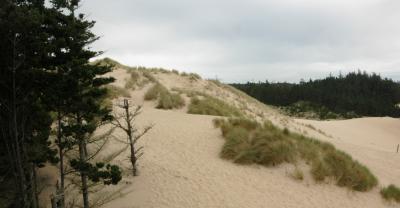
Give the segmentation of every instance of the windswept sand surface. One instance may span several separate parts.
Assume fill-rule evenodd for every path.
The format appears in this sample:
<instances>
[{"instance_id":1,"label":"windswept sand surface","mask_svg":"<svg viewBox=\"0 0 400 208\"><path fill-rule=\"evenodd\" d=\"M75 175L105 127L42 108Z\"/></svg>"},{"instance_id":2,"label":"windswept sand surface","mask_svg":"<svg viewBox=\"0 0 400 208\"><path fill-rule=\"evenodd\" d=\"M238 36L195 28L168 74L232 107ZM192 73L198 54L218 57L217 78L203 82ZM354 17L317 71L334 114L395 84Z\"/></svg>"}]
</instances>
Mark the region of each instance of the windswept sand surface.
<instances>
[{"instance_id":1,"label":"windswept sand surface","mask_svg":"<svg viewBox=\"0 0 400 208\"><path fill-rule=\"evenodd\" d=\"M298 122L310 124L316 128L319 129L332 136L333 138L318 137L332 143L340 149L345 151L364 164L377 176L381 185L387 185L393 183L400 186L400 151L396 153L398 144L400 144L400 119L398 119L387 117L379 117L375 118L363 118L335 121L316 121L296 119Z\"/></svg>"},{"instance_id":2,"label":"windswept sand surface","mask_svg":"<svg viewBox=\"0 0 400 208\"><path fill-rule=\"evenodd\" d=\"M248 208L271 207L319 207L390 207L395 205L384 202L379 194L379 187L367 193L360 193L337 187L333 184L316 184L308 173L307 167L303 165L303 169L306 174L304 181L296 181L289 176L293 169L293 165L288 164L273 168L268 168L256 165L245 166L232 163L219 157L219 153L224 142L219 130L212 127L212 120L216 117L199 115L189 115L179 110L169 111L154 109L154 105L145 102L143 112L137 121L143 125L154 122L155 128L141 141L145 148L145 153L140 162L140 176L126 179L127 188L122 191L125 195L103 206L109 208L119 207L123 208L150 207L158 208L217 207ZM266 117L271 116L270 120L284 120L285 125L293 129L305 129L300 123L311 123L335 138L324 136L306 127L309 134L318 136L333 143L340 149L344 150L371 168L383 184L392 183L399 183L400 163L393 151L395 141L399 141L396 137L399 127L399 120L394 120L378 125L372 122L368 128L362 124L352 128L349 122L355 121L337 121L329 123L301 120L295 121L278 115L274 112L265 112ZM169 88L183 86L189 88L192 84L184 83L178 79L172 80L166 75L162 75L160 81ZM133 100L139 103L143 103L142 96L145 90L133 92ZM211 91L229 100L233 95L226 92L218 92L210 87ZM370 136L367 141L363 140L362 136L366 134ZM378 143L382 145L374 148L373 143ZM245 109L254 107L250 105ZM368 119L365 123L370 124ZM381 138L376 141L375 137Z\"/></svg>"},{"instance_id":3,"label":"windswept sand surface","mask_svg":"<svg viewBox=\"0 0 400 208\"><path fill-rule=\"evenodd\" d=\"M294 167L288 164L272 168L255 165L238 165L219 157L219 153L224 142L219 130L214 128L212 124L213 116L195 115L186 114L183 110L159 110L154 108L155 102L144 102L143 95L150 85L132 92L132 102L143 105L143 111L136 120L139 125L155 124L154 128L140 140L139 145L144 147L144 154L139 163L139 177L125 176L119 185L105 188L98 193L91 196L92 198L103 197L111 193L118 193L114 200L102 206L106 208L261 208L265 207L280 208L298 208L345 207L364 208L395 207L397 204L389 204L380 197L378 187L366 193L353 192L330 183L316 184L308 173L307 165L299 164L305 173L304 181L297 181L290 177ZM203 80L191 82L176 75L158 74L157 79L168 88L178 87L186 89L194 89L214 96L236 105L258 119L268 119L280 126L285 126L295 131L306 132L307 134L332 143L338 148L345 151L370 168L383 186L392 183L400 185L400 154L395 153L396 144L400 142L400 120L388 118L367 118L342 121L318 121L296 120L280 115L272 109L235 92L219 87L213 83ZM129 166L128 151L114 160L127 170ZM105 153L111 153L121 148L123 144L113 141L106 146ZM116 70L115 74L118 80L116 85L121 86L126 73ZM123 139L123 134L118 130L115 135ZM304 125L313 124L315 130Z\"/></svg>"}]
</instances>

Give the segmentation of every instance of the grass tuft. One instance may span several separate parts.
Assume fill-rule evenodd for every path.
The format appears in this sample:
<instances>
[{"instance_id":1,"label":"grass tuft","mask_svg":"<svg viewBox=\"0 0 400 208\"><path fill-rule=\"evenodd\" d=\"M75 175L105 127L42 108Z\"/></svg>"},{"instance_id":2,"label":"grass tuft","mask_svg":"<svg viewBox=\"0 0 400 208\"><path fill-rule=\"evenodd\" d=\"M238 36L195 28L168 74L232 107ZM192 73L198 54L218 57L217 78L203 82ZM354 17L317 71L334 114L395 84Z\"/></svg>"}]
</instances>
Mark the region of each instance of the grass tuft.
<instances>
[{"instance_id":1,"label":"grass tuft","mask_svg":"<svg viewBox=\"0 0 400 208\"><path fill-rule=\"evenodd\" d=\"M136 71L138 70L129 70L128 73L130 74L130 78L127 81L125 85L125 88L128 89L132 89L134 90L136 85L137 85L140 78L140 74Z\"/></svg>"},{"instance_id":2,"label":"grass tuft","mask_svg":"<svg viewBox=\"0 0 400 208\"><path fill-rule=\"evenodd\" d=\"M153 86L145 93L144 98L146 100L156 100L160 95L162 93L168 90L162 85L158 83Z\"/></svg>"},{"instance_id":3,"label":"grass tuft","mask_svg":"<svg viewBox=\"0 0 400 208\"><path fill-rule=\"evenodd\" d=\"M162 109L172 109L184 107L185 103L182 97L177 93L172 93L168 91L168 89L159 83L157 83L147 91L144 97L145 100L154 100L158 99L158 103L157 108Z\"/></svg>"},{"instance_id":4,"label":"grass tuft","mask_svg":"<svg viewBox=\"0 0 400 208\"><path fill-rule=\"evenodd\" d=\"M237 117L241 117L242 113L236 108L218 99L208 96L206 96L201 99L196 96L191 98L191 102L188 109L188 113L191 114L212 115L218 116Z\"/></svg>"},{"instance_id":5,"label":"grass tuft","mask_svg":"<svg viewBox=\"0 0 400 208\"><path fill-rule=\"evenodd\" d=\"M230 159L237 163L245 164L254 163L260 164L266 166L275 166L284 163L295 163L300 160L304 160L307 164L311 165L311 174L316 181L323 181L329 178L335 180L337 185L345 187L357 191L367 191L377 185L377 180L373 174L367 168L351 158L349 155L336 149L333 145L310 138L278 128L268 121L262 125L250 120L241 118L231 118L229 119L215 119L214 126L220 128L225 141L221 153L222 158Z\"/></svg>"},{"instance_id":6,"label":"grass tuft","mask_svg":"<svg viewBox=\"0 0 400 208\"><path fill-rule=\"evenodd\" d=\"M387 200L389 201L393 201L400 202L400 188L396 187L396 186L392 184L387 187L383 188L382 188L380 192L382 197Z\"/></svg>"},{"instance_id":7,"label":"grass tuft","mask_svg":"<svg viewBox=\"0 0 400 208\"><path fill-rule=\"evenodd\" d=\"M158 103L157 108L164 109L175 109L183 107L185 104L185 103L183 99L179 94L175 93L171 93L168 91L165 91L161 92Z\"/></svg>"},{"instance_id":8,"label":"grass tuft","mask_svg":"<svg viewBox=\"0 0 400 208\"><path fill-rule=\"evenodd\" d=\"M297 167L295 167L295 168L291 174L290 175L293 179L297 180L301 180L300 181L304 179L304 175L301 169Z\"/></svg>"}]
</instances>

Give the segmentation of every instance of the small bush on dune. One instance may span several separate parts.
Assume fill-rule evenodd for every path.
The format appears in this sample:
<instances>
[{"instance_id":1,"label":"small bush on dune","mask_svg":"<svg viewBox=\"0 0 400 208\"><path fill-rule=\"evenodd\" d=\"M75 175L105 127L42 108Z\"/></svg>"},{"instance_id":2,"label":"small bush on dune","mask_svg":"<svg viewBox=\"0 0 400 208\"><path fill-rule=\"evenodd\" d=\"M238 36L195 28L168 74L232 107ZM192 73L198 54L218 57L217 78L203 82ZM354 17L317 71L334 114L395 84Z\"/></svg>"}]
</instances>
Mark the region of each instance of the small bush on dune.
<instances>
[{"instance_id":1,"label":"small bush on dune","mask_svg":"<svg viewBox=\"0 0 400 208\"><path fill-rule=\"evenodd\" d=\"M304 174L303 174L302 170L297 167L296 167L290 175L293 179L298 180L303 180L304 178Z\"/></svg>"},{"instance_id":2,"label":"small bush on dune","mask_svg":"<svg viewBox=\"0 0 400 208\"><path fill-rule=\"evenodd\" d=\"M382 188L380 192L382 197L387 200L391 201L395 201L399 203L400 203L400 188L396 187L396 186L392 184L387 187L383 188Z\"/></svg>"},{"instance_id":3,"label":"small bush on dune","mask_svg":"<svg viewBox=\"0 0 400 208\"><path fill-rule=\"evenodd\" d=\"M157 83L146 92L144 98L146 100L153 100L157 99L160 95L162 93L168 90L162 85L158 83Z\"/></svg>"},{"instance_id":4,"label":"small bush on dune","mask_svg":"<svg viewBox=\"0 0 400 208\"><path fill-rule=\"evenodd\" d=\"M157 81L157 80L151 73L151 72L143 70L143 76L149 80L151 82L156 83Z\"/></svg>"},{"instance_id":5,"label":"small bush on dune","mask_svg":"<svg viewBox=\"0 0 400 208\"><path fill-rule=\"evenodd\" d=\"M172 109L184 107L185 103L182 97L177 93L172 93L168 91L169 90L159 83L157 83L147 91L144 97L145 100L154 100L158 99L158 101L157 108L162 109Z\"/></svg>"},{"instance_id":6,"label":"small bush on dune","mask_svg":"<svg viewBox=\"0 0 400 208\"><path fill-rule=\"evenodd\" d=\"M193 97L191 98L191 102L188 109L188 113L191 114L211 115L218 116L228 116L241 117L242 115L240 111L234 107L218 99L208 96L207 96L202 99L200 99L197 97Z\"/></svg>"},{"instance_id":7,"label":"small bush on dune","mask_svg":"<svg viewBox=\"0 0 400 208\"><path fill-rule=\"evenodd\" d=\"M161 92L158 103L157 108L164 109L171 109L180 108L184 106L185 104L183 99L179 94L175 93L171 93L167 91L162 91L164 92Z\"/></svg>"},{"instance_id":8,"label":"small bush on dune","mask_svg":"<svg viewBox=\"0 0 400 208\"><path fill-rule=\"evenodd\" d=\"M214 120L214 126L220 128L225 141L221 153L221 157L232 160L237 163L255 163L267 166L274 166L283 163L295 163L299 160L304 160L307 164L311 165L311 174L316 181L322 181L328 178L334 179L337 185L347 187L356 191L367 191L377 185L377 179L367 168L351 158L348 154L338 150L331 144L323 142L294 133L280 129L268 122L261 125L254 121L241 118L233 118L229 119L218 119Z\"/></svg>"},{"instance_id":9,"label":"small bush on dune","mask_svg":"<svg viewBox=\"0 0 400 208\"><path fill-rule=\"evenodd\" d=\"M135 89L135 85L137 85L140 78L140 74L136 71L138 70L128 70L129 75L130 73L130 78L126 81L125 88L128 89Z\"/></svg>"}]
</instances>

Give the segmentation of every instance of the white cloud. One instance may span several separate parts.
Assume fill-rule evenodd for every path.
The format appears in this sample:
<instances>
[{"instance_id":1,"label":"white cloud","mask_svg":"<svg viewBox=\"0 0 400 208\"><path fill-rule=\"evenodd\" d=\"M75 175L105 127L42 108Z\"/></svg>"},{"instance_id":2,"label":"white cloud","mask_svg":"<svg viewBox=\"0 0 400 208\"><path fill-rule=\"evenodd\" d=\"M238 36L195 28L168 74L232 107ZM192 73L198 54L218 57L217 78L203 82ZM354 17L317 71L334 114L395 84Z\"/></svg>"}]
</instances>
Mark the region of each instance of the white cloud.
<instances>
[{"instance_id":1,"label":"white cloud","mask_svg":"<svg viewBox=\"0 0 400 208\"><path fill-rule=\"evenodd\" d=\"M344 72L358 69L377 72L400 81L400 26L397 22L400 18L400 0L282 0L278 1L256 0L241 1L235 0L205 0L201 1L181 0L162 1L158 0L113 0L87 0L83 2L82 11L89 14L91 19L98 21L93 31L103 37L93 47L99 50L106 50L105 56L110 56L126 64L163 67L196 72L210 78L218 77L226 82L259 80L292 81L326 76L330 73L336 74L340 71Z\"/></svg>"}]
</instances>

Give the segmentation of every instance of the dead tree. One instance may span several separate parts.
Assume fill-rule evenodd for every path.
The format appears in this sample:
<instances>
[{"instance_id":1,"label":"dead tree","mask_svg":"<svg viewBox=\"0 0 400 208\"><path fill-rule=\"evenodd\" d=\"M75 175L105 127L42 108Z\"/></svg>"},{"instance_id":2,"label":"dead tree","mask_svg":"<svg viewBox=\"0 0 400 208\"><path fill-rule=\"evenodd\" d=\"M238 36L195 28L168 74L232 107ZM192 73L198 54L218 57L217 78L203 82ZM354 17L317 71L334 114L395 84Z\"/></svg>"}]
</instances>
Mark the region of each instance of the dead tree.
<instances>
[{"instance_id":1,"label":"dead tree","mask_svg":"<svg viewBox=\"0 0 400 208\"><path fill-rule=\"evenodd\" d=\"M137 162L139 158L143 155L143 146L137 147L137 142L154 126L152 125L146 126L140 133L134 124L135 119L141 112L142 106L138 105L133 107L126 98L124 99L122 104L116 105L123 110L123 112L114 114L115 119L112 122L113 125L121 129L126 133L127 137L127 143L130 148L130 156L129 158L132 166L132 170L133 176L137 176Z\"/></svg>"}]
</instances>

